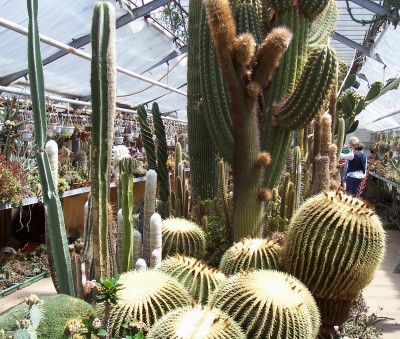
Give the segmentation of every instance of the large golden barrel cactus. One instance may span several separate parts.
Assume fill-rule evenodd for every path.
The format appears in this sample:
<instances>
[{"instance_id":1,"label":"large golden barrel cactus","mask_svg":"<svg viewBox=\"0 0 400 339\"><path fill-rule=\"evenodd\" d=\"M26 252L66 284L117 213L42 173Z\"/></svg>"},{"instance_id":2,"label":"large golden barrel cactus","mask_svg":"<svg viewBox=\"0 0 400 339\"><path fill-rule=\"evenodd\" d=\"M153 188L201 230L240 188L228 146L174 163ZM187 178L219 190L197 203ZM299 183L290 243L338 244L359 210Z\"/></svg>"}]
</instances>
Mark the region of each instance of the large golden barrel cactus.
<instances>
[{"instance_id":1,"label":"large golden barrel cactus","mask_svg":"<svg viewBox=\"0 0 400 339\"><path fill-rule=\"evenodd\" d=\"M147 336L148 339L164 339L168 338L183 339L245 339L246 337L241 328L233 319L219 309L206 307L199 305L194 307L188 306L176 309L168 313L154 324Z\"/></svg>"},{"instance_id":2,"label":"large golden barrel cactus","mask_svg":"<svg viewBox=\"0 0 400 339\"><path fill-rule=\"evenodd\" d=\"M226 278L224 274L218 270L206 264L201 260L191 257L183 256L178 254L178 255L168 258L162 261L161 266L157 269L177 279L187 288L189 292L196 301L203 304L207 304L209 296L215 288L219 286Z\"/></svg>"},{"instance_id":3,"label":"large golden barrel cactus","mask_svg":"<svg viewBox=\"0 0 400 339\"><path fill-rule=\"evenodd\" d=\"M326 328L341 324L347 317L351 300L356 299L362 289L371 281L378 266L383 258L385 247L385 234L378 216L374 212L364 201L341 191L334 192L323 192L307 200L296 213L292 219L286 237L282 252L282 263L285 271L297 277L307 286L314 296L321 310L322 322Z\"/></svg>"},{"instance_id":4,"label":"large golden barrel cactus","mask_svg":"<svg viewBox=\"0 0 400 339\"><path fill-rule=\"evenodd\" d=\"M315 301L307 287L296 278L282 272L270 270L260 270L232 275L213 293L209 303L222 310L232 317L245 331L248 338L256 339L260 338L282 338L315 339L320 325L319 311Z\"/></svg>"},{"instance_id":5,"label":"large golden barrel cactus","mask_svg":"<svg viewBox=\"0 0 400 339\"><path fill-rule=\"evenodd\" d=\"M244 238L239 242L230 247L224 254L220 263L219 268L224 274L229 275L235 274L235 273L248 271L252 269L279 269L279 258L281 247L278 242L268 238Z\"/></svg>"},{"instance_id":6,"label":"large golden barrel cactus","mask_svg":"<svg viewBox=\"0 0 400 339\"><path fill-rule=\"evenodd\" d=\"M145 322L149 327L158 319L169 311L176 308L188 305L192 302L192 298L182 284L172 277L162 272L147 270L149 271L132 271L121 275L120 282L123 288L118 294L118 300L117 304L112 306L109 325L111 334L114 336L122 335L123 331L122 325L128 315L139 321Z\"/></svg>"}]
</instances>

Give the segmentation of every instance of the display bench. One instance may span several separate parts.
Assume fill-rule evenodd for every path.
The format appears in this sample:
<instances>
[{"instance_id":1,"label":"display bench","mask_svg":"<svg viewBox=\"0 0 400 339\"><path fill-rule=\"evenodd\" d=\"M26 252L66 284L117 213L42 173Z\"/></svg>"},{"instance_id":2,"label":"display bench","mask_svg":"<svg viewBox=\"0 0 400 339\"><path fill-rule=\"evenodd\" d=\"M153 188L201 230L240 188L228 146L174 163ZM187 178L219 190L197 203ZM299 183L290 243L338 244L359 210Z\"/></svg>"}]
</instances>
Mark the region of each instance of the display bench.
<instances>
[{"instance_id":1,"label":"display bench","mask_svg":"<svg viewBox=\"0 0 400 339\"><path fill-rule=\"evenodd\" d=\"M44 228L44 210L42 202L40 198L34 197L23 200L21 207L14 208L8 203L0 206L0 248L9 244L10 239L15 238L23 242L28 241L43 242ZM91 191L91 187L83 187L71 190L59 194L63 209L65 226L67 234L77 231L83 234L84 222L84 206L88 198L88 195ZM134 184L133 195L135 208L138 208L143 198L146 178L144 177L134 178ZM114 206L118 206L118 188L116 183L110 183L110 203Z\"/></svg>"}]
</instances>

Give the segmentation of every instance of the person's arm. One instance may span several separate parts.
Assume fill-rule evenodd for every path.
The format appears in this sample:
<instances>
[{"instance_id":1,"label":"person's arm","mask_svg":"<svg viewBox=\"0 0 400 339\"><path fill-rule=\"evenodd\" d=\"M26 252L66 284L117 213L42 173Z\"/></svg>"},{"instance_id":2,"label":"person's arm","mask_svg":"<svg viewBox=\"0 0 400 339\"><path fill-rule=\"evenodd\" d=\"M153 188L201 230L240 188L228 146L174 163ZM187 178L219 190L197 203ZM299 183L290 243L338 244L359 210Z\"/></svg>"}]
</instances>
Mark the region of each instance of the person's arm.
<instances>
[{"instance_id":1,"label":"person's arm","mask_svg":"<svg viewBox=\"0 0 400 339\"><path fill-rule=\"evenodd\" d=\"M341 153L340 155L340 159L349 160L353 160L354 158L354 152L351 152L347 154Z\"/></svg>"}]
</instances>

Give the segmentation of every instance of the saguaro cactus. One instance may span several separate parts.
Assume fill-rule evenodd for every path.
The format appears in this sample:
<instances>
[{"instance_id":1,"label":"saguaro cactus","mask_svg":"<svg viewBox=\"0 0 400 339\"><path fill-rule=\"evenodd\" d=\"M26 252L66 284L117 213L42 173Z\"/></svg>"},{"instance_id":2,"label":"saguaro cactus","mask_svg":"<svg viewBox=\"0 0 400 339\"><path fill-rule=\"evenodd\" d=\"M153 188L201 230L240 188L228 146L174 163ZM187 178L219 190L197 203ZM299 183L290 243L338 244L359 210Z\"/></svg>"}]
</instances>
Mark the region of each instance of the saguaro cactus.
<instances>
[{"instance_id":1,"label":"saguaro cactus","mask_svg":"<svg viewBox=\"0 0 400 339\"><path fill-rule=\"evenodd\" d=\"M92 95L92 156L91 166L92 200L93 250L95 254L93 258L95 266L95 278L98 279L102 276L109 276L107 231L108 227L108 216L109 182L112 144L114 113L115 115L116 89L115 33L115 11L113 5L107 2L97 2L94 7L91 33L92 53L91 87Z\"/></svg>"},{"instance_id":2,"label":"saguaro cactus","mask_svg":"<svg viewBox=\"0 0 400 339\"><path fill-rule=\"evenodd\" d=\"M48 224L48 233L52 248L57 250L52 251L53 259L57 276L60 293L67 294L73 296L74 292L73 280L71 268L71 262L67 243L63 212L57 190L56 183L53 178L48 156L45 148L46 128L47 130L43 72L43 67L41 59L39 34L37 22L38 8L38 4L36 0L28 0L27 5L29 18L28 49L28 59L30 86L36 142L37 146L36 158L38 166L40 180L42 187L44 208Z\"/></svg>"},{"instance_id":3,"label":"saguaro cactus","mask_svg":"<svg viewBox=\"0 0 400 339\"><path fill-rule=\"evenodd\" d=\"M334 79L336 64L335 54L328 46L320 45L309 49L307 40L310 24L323 11L329 0L314 2L304 0L295 2L289 1L267 1L267 6L263 6L260 1L252 1L206 0L205 4L209 24L208 28L203 12L201 32L201 79L204 103L204 114L210 134L219 153L232 164L234 183L233 238L238 242L242 236L255 235L259 232L262 218L262 204L269 196L265 189L274 187L281 174L292 137L292 131L304 127L312 120L316 113L324 109ZM264 19L267 8L275 15L269 15L271 20L265 23ZM266 37L261 37L260 32L267 32ZM218 59L220 71L216 65ZM270 159L265 150L271 154ZM264 170L271 160L270 166Z\"/></svg>"}]
</instances>

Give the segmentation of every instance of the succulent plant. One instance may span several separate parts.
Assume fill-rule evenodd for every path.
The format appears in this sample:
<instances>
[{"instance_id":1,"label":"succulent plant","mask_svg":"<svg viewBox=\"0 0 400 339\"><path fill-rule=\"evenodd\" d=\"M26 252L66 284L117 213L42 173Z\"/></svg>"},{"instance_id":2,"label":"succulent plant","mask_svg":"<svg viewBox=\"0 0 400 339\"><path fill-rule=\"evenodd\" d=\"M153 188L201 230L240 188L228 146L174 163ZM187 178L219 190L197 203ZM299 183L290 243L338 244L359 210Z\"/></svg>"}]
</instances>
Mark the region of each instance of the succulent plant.
<instances>
[{"instance_id":1,"label":"succulent plant","mask_svg":"<svg viewBox=\"0 0 400 339\"><path fill-rule=\"evenodd\" d=\"M239 272L245 272L254 269L279 269L279 256L281 251L281 247L277 241L272 240L269 238L244 238L241 242L236 243L226 251L221 260L219 268L225 275L232 275Z\"/></svg>"},{"instance_id":2,"label":"succulent plant","mask_svg":"<svg viewBox=\"0 0 400 339\"><path fill-rule=\"evenodd\" d=\"M177 253L197 258L201 258L205 250L205 235L203 230L195 223L185 219L179 218L170 218L163 221L162 234L162 242L163 240L162 253L164 258L168 255L173 255Z\"/></svg>"},{"instance_id":3,"label":"succulent plant","mask_svg":"<svg viewBox=\"0 0 400 339\"><path fill-rule=\"evenodd\" d=\"M328 300L345 302L356 298L360 292L372 279L376 270L382 259L385 247L385 235L379 218L365 202L358 198L340 191L332 192L333 191L319 194L309 199L302 205L293 218L290 224L282 252L282 261L285 271L299 278L310 290L317 300ZM322 315L325 324L324 313ZM338 322L333 325L340 325Z\"/></svg>"},{"instance_id":4,"label":"succulent plant","mask_svg":"<svg viewBox=\"0 0 400 339\"><path fill-rule=\"evenodd\" d=\"M176 278L186 287L194 299L203 304L207 303L209 296L215 288L219 286L226 278L224 274L218 270L206 264L200 260L191 257L183 256L178 254L177 256L169 257L161 263L159 270Z\"/></svg>"},{"instance_id":5,"label":"succulent plant","mask_svg":"<svg viewBox=\"0 0 400 339\"><path fill-rule=\"evenodd\" d=\"M184 339L212 339L216 338L227 339L245 339L246 337L239 325L234 320L221 310L214 308L205 307L201 305L193 307L188 306L176 309L170 312L156 322L147 335L147 339L163 339L167 338Z\"/></svg>"},{"instance_id":6,"label":"succulent plant","mask_svg":"<svg viewBox=\"0 0 400 339\"><path fill-rule=\"evenodd\" d=\"M281 338L312 339L317 337L320 317L316 303L308 289L296 278L286 273L270 270L258 270L241 274L236 274L228 278L220 287L216 289L211 298L210 303L230 315L245 331L248 338Z\"/></svg>"},{"instance_id":7,"label":"succulent plant","mask_svg":"<svg viewBox=\"0 0 400 339\"><path fill-rule=\"evenodd\" d=\"M185 306L190 304L192 300L189 294L182 284L170 276L162 272L149 270L145 271L133 271L122 274L119 281L123 288L117 293L118 299L118 303L112 306L110 313L109 329L113 336L123 335L123 330L122 326L128 314L139 321L143 321L147 326L151 326L156 320L171 310L180 307Z\"/></svg>"}]
</instances>

